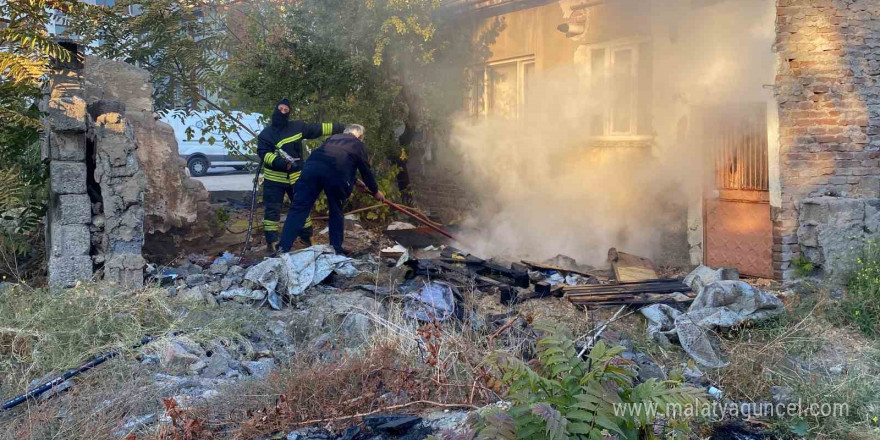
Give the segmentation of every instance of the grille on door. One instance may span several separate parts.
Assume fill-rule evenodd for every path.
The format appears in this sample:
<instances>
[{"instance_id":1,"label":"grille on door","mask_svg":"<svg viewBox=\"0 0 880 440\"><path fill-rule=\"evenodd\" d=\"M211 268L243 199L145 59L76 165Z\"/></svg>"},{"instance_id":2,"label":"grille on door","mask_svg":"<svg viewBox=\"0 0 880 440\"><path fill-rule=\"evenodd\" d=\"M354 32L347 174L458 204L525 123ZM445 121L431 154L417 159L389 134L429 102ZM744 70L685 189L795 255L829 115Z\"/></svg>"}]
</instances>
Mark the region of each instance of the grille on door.
<instances>
[{"instance_id":1,"label":"grille on door","mask_svg":"<svg viewBox=\"0 0 880 440\"><path fill-rule=\"evenodd\" d=\"M706 132L708 144L712 146L714 164L716 189L723 190L769 191L768 162L768 151L766 121L766 109L764 105L755 105L739 106L716 114L709 119Z\"/></svg>"}]
</instances>

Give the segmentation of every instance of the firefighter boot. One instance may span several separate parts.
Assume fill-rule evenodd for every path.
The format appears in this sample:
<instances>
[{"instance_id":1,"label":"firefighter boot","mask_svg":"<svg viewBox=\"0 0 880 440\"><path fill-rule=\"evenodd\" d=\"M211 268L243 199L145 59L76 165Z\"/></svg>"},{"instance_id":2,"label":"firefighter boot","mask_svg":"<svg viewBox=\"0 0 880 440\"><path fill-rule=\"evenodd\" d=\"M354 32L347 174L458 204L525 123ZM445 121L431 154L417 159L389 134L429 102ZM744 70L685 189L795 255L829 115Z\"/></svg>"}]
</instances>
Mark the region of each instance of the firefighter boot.
<instances>
[{"instance_id":1,"label":"firefighter boot","mask_svg":"<svg viewBox=\"0 0 880 440\"><path fill-rule=\"evenodd\" d=\"M265 232L266 248L267 254L272 255L276 252L275 244L278 240L278 233L273 231L271 232Z\"/></svg>"}]
</instances>

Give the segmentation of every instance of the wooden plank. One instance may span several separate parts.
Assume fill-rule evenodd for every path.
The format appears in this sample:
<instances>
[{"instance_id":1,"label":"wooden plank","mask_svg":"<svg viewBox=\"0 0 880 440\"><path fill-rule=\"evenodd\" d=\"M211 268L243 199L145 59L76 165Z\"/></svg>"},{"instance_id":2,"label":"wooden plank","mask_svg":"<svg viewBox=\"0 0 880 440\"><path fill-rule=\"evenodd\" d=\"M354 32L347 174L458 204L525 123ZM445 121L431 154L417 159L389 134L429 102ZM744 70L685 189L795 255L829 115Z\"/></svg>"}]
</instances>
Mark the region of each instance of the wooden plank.
<instances>
[{"instance_id":1,"label":"wooden plank","mask_svg":"<svg viewBox=\"0 0 880 440\"><path fill-rule=\"evenodd\" d=\"M626 253L617 251L615 248L611 248L608 254L609 260L618 282L634 282L657 279L658 275L653 262L649 259Z\"/></svg>"},{"instance_id":2,"label":"wooden plank","mask_svg":"<svg viewBox=\"0 0 880 440\"><path fill-rule=\"evenodd\" d=\"M572 273L588 277L594 276L584 271L575 270L547 264L524 260L522 260L521 263L534 269L539 270L551 270L559 272Z\"/></svg>"}]
</instances>

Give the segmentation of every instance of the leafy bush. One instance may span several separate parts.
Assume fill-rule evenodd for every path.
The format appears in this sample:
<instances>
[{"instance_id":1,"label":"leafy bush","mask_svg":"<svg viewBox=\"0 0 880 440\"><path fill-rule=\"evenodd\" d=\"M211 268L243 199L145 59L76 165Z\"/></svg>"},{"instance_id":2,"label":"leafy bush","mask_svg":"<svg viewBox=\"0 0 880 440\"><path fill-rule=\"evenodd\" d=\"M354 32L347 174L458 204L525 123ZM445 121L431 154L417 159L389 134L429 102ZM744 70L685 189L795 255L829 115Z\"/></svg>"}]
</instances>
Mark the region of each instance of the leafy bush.
<instances>
[{"instance_id":1,"label":"leafy bush","mask_svg":"<svg viewBox=\"0 0 880 440\"><path fill-rule=\"evenodd\" d=\"M867 241L856 260L853 268L847 273L846 280L847 289L843 300L839 302L836 315L838 323L855 325L864 335L871 337L880 336L880 242L872 239Z\"/></svg>"},{"instance_id":2,"label":"leafy bush","mask_svg":"<svg viewBox=\"0 0 880 440\"><path fill-rule=\"evenodd\" d=\"M537 342L537 359L529 364L505 353L495 353L489 358L501 374L500 379L491 379L489 385L499 389L505 386L512 405L508 410L490 412L478 417L474 422L474 439L602 439L614 434L621 439L634 439L654 438L654 425L659 417L665 418L673 432L666 432L663 438L683 438L689 430L682 408L691 408L694 415L702 403L702 391L681 385L678 381L659 381L652 379L636 385L634 373L626 368L627 361L619 357L623 347L609 347L600 341L590 352L586 362L581 360L571 338L555 328L543 328L548 334ZM656 407L656 412L637 410Z\"/></svg>"}]
</instances>

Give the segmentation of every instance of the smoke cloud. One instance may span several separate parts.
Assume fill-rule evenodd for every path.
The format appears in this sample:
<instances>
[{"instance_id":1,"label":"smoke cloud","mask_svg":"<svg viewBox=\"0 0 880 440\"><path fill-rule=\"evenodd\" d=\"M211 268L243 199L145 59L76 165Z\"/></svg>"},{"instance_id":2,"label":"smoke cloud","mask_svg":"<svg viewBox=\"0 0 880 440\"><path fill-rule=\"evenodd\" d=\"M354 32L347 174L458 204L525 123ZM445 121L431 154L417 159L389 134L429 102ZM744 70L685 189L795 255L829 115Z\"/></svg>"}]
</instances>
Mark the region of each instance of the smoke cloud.
<instances>
[{"instance_id":1,"label":"smoke cloud","mask_svg":"<svg viewBox=\"0 0 880 440\"><path fill-rule=\"evenodd\" d=\"M518 106L518 117L488 115L478 119L463 115L456 123L450 140L452 159L466 180L476 203L465 222L465 241L473 252L485 256L514 259L529 258L541 260L563 253L589 265L604 265L608 247L655 258L687 260L687 208L700 200L703 191L704 161L694 121L699 109L714 106L720 108L742 102L764 102L773 93L764 86L773 82L774 58L772 52L775 12L772 0L738 0L697 7L693 1L657 0L652 9L650 51L642 51L640 62L650 63L649 83L632 82L640 97L636 114L651 121L636 137L614 139L607 131L609 109L620 103L620 87L614 88L610 78L597 84L591 65L610 65L591 58L590 46L580 46L573 66L540 71L529 78L523 104ZM647 138L649 147L637 147ZM614 64L602 72L614 71Z\"/></svg>"}]
</instances>

